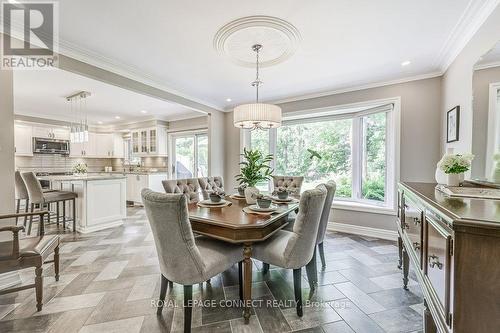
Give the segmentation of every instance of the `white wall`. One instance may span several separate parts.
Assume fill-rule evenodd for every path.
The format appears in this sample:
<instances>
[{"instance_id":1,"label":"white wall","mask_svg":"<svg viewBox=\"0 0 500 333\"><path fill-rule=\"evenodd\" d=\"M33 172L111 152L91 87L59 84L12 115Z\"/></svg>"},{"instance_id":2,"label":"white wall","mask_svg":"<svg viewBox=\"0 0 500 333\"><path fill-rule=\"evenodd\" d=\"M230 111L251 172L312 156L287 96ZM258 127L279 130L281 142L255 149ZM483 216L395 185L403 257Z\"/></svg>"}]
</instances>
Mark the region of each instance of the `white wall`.
<instances>
[{"instance_id":1,"label":"white wall","mask_svg":"<svg viewBox=\"0 0 500 333\"><path fill-rule=\"evenodd\" d=\"M14 201L15 203L14 190L15 155L14 148L14 124L13 101L13 76L11 71L5 70L0 70L0 159L0 184L2 184L2 188L0 192L0 214L10 213L14 212ZM7 233L0 233L0 237L12 237ZM0 225L13 222L11 221L4 221L0 220Z\"/></svg>"},{"instance_id":2,"label":"white wall","mask_svg":"<svg viewBox=\"0 0 500 333\"><path fill-rule=\"evenodd\" d=\"M489 51L500 39L500 5L496 8L460 53L443 76L442 85L442 109L441 148L443 152L449 147L455 148L455 152L472 152L472 146L473 119L472 100L472 87L473 67L480 57ZM446 143L446 112L458 105L461 107L460 120L460 137L459 141L451 143Z\"/></svg>"},{"instance_id":3,"label":"white wall","mask_svg":"<svg viewBox=\"0 0 500 333\"><path fill-rule=\"evenodd\" d=\"M433 78L339 94L281 104L284 113L288 112L318 108L395 97L401 97L401 116L400 177L402 181L412 181L433 182L436 164L440 157L441 87L441 78ZM358 225L368 227L395 230L394 216L336 209L333 213L331 218L334 222ZM232 112L225 115L226 147L226 183L230 189L235 185L231 178L239 172L238 159L240 143L239 129L234 128L232 121L233 117Z\"/></svg>"},{"instance_id":4,"label":"white wall","mask_svg":"<svg viewBox=\"0 0 500 333\"><path fill-rule=\"evenodd\" d=\"M209 171L210 175L215 176L219 175L224 175L225 167L225 155L226 157L225 148L225 116L223 112L215 111L210 113L208 117L209 129Z\"/></svg>"}]
</instances>

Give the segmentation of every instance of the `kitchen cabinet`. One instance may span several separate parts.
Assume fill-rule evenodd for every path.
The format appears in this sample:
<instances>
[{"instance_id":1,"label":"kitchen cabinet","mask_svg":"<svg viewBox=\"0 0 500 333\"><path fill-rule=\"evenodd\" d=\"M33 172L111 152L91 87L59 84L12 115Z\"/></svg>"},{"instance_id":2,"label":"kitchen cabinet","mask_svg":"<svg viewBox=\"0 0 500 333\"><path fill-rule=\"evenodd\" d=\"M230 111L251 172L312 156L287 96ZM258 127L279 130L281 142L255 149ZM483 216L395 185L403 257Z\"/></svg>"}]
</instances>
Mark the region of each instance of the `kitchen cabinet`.
<instances>
[{"instance_id":1,"label":"kitchen cabinet","mask_svg":"<svg viewBox=\"0 0 500 333\"><path fill-rule=\"evenodd\" d=\"M127 201L130 201L136 204L142 204L141 192L143 188L148 188L154 191L160 192L164 192L162 181L167 179L167 173L155 173L153 174L127 174L127 189L126 193Z\"/></svg>"},{"instance_id":2,"label":"kitchen cabinet","mask_svg":"<svg viewBox=\"0 0 500 333\"><path fill-rule=\"evenodd\" d=\"M63 127L41 126L34 126L32 132L32 136L35 137L55 139L64 140L69 140L70 138L70 132L68 128Z\"/></svg>"},{"instance_id":3,"label":"kitchen cabinet","mask_svg":"<svg viewBox=\"0 0 500 333\"><path fill-rule=\"evenodd\" d=\"M15 156L33 156L32 130L32 126L28 125L20 124L16 124L14 128L15 138Z\"/></svg>"},{"instance_id":4,"label":"kitchen cabinet","mask_svg":"<svg viewBox=\"0 0 500 333\"><path fill-rule=\"evenodd\" d=\"M166 128L158 126L149 128L139 129L132 132L132 154L138 156L167 156L167 141Z\"/></svg>"},{"instance_id":5,"label":"kitchen cabinet","mask_svg":"<svg viewBox=\"0 0 500 333\"><path fill-rule=\"evenodd\" d=\"M96 157L97 135L96 133L90 132L89 131L88 142L76 143L70 143L70 156L73 157Z\"/></svg>"}]
</instances>

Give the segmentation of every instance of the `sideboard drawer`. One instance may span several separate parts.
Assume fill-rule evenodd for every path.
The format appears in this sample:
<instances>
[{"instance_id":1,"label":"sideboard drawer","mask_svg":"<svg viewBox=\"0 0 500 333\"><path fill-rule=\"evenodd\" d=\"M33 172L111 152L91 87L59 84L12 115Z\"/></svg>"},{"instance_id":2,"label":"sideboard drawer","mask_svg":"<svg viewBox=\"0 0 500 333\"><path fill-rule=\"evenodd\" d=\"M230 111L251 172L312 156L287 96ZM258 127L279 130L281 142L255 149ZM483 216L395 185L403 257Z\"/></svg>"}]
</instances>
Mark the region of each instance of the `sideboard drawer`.
<instances>
[{"instance_id":1,"label":"sideboard drawer","mask_svg":"<svg viewBox=\"0 0 500 333\"><path fill-rule=\"evenodd\" d=\"M426 223L426 251L425 274L440 303L442 314L449 325L450 297L450 284L451 252L450 250L452 239L450 232L430 216L426 215L425 219Z\"/></svg>"},{"instance_id":2,"label":"sideboard drawer","mask_svg":"<svg viewBox=\"0 0 500 333\"><path fill-rule=\"evenodd\" d=\"M404 210L402 228L403 232L407 235L412 244L412 248L415 252L420 264L420 268L422 268L422 231L423 211L418 208L413 202L405 198L404 203Z\"/></svg>"}]
</instances>

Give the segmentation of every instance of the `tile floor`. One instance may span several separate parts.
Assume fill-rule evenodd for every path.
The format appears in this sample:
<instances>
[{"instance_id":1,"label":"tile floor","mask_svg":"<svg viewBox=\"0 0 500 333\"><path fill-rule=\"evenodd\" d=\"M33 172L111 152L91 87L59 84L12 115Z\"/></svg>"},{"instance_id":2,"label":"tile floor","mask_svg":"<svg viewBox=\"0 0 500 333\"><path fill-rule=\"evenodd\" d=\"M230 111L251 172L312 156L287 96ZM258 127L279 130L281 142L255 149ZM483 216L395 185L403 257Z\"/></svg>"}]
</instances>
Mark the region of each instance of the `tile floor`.
<instances>
[{"instance_id":1,"label":"tile floor","mask_svg":"<svg viewBox=\"0 0 500 333\"><path fill-rule=\"evenodd\" d=\"M237 267L212 279L210 284L194 286L194 298L199 301L216 300L217 307L196 307L193 312L193 332L335 332L339 333L422 332L422 295L412 273L408 291L403 290L401 271L397 269L397 249L394 242L365 237L329 232L325 241L326 269L319 274L319 289L310 296L304 271L303 287L304 301L308 301L302 318L298 318L291 302L294 298L292 272L273 267L265 277L261 272L261 262L254 262L252 295L262 306L254 308L249 325L243 325L240 308L222 307L220 301L238 299ZM43 311L36 313L34 289L0 296L0 332L77 332L84 333L107 332L181 332L183 327L182 286L175 285L167 294L168 303L161 317L157 317L152 303L159 293L160 276L153 239L142 208L129 208L129 218L124 226L84 235L62 234L61 263L61 280L54 282L52 263L44 266L45 283ZM33 270L21 271L21 278L28 284L34 279ZM48 227L49 231L55 232L54 227Z\"/></svg>"}]
</instances>

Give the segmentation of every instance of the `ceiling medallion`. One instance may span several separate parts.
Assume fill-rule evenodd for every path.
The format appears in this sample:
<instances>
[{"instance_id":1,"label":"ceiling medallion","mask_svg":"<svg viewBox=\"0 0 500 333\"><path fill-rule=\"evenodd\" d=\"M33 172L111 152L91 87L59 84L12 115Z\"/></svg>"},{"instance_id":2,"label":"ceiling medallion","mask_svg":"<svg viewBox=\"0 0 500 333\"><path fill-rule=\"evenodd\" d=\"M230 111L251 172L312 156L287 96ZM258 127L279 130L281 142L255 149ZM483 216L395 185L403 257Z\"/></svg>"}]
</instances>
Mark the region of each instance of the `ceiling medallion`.
<instances>
[{"instance_id":1,"label":"ceiling medallion","mask_svg":"<svg viewBox=\"0 0 500 333\"><path fill-rule=\"evenodd\" d=\"M260 55L260 67L265 67L275 65L285 61L294 54L301 40L300 34L297 28L288 22L278 18L269 16L248 16L230 22L219 29L215 35L213 43L214 49L221 55L228 58L235 64L246 67L255 67L255 59L248 51L248 45L260 44L267 46L262 51Z\"/></svg>"}]
</instances>

